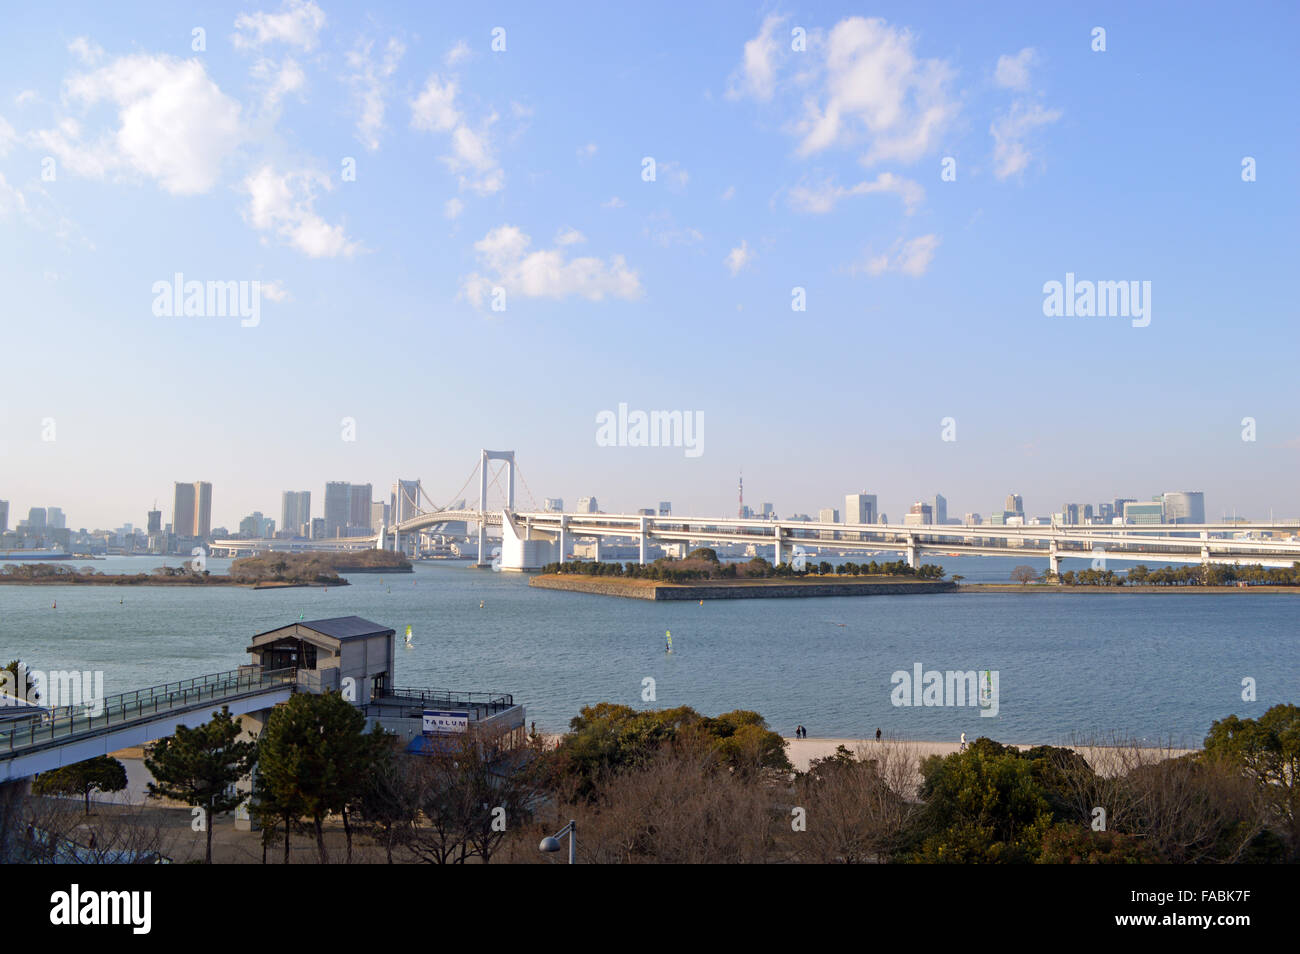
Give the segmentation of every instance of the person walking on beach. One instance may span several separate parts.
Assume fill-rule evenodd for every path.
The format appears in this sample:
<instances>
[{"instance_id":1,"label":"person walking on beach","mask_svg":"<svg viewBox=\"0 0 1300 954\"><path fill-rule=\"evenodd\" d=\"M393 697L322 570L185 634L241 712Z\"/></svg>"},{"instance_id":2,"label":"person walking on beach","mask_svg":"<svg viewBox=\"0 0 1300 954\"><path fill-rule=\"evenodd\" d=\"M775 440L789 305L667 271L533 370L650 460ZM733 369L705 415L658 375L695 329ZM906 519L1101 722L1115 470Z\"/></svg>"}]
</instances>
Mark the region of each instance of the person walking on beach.
<instances>
[{"instance_id":1,"label":"person walking on beach","mask_svg":"<svg viewBox=\"0 0 1300 954\"><path fill-rule=\"evenodd\" d=\"M877 728L875 735L876 741L879 742L881 741L882 733L880 728Z\"/></svg>"},{"instance_id":2,"label":"person walking on beach","mask_svg":"<svg viewBox=\"0 0 1300 954\"><path fill-rule=\"evenodd\" d=\"M961 732L959 752L965 752L967 744L965 732Z\"/></svg>"}]
</instances>

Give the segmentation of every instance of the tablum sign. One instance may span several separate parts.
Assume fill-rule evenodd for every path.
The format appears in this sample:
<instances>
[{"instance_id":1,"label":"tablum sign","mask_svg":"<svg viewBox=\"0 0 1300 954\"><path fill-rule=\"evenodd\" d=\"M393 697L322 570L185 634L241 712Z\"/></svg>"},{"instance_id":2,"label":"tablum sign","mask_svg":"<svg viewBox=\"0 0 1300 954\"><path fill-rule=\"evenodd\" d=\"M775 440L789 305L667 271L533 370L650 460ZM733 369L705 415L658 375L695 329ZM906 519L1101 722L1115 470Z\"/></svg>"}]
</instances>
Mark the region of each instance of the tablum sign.
<instances>
[{"instance_id":1,"label":"tablum sign","mask_svg":"<svg viewBox=\"0 0 1300 954\"><path fill-rule=\"evenodd\" d=\"M468 728L468 713L462 712L431 710L425 709L423 713L423 721L422 730L424 734L455 733L466 733Z\"/></svg>"}]
</instances>

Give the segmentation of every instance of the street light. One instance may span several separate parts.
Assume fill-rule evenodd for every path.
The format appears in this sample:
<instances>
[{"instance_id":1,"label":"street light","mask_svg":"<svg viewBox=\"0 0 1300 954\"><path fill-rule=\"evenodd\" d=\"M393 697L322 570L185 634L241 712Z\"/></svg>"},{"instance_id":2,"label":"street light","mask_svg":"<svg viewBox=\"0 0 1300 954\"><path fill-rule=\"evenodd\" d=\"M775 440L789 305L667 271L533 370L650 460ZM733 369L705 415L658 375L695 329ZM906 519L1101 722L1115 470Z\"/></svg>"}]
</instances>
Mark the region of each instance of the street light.
<instances>
[{"instance_id":1,"label":"street light","mask_svg":"<svg viewBox=\"0 0 1300 954\"><path fill-rule=\"evenodd\" d=\"M560 851L561 847L560 841L567 835L569 839L569 864L576 864L576 821L571 820L568 824L554 835L543 839L539 845L539 850L546 853L554 853Z\"/></svg>"}]
</instances>

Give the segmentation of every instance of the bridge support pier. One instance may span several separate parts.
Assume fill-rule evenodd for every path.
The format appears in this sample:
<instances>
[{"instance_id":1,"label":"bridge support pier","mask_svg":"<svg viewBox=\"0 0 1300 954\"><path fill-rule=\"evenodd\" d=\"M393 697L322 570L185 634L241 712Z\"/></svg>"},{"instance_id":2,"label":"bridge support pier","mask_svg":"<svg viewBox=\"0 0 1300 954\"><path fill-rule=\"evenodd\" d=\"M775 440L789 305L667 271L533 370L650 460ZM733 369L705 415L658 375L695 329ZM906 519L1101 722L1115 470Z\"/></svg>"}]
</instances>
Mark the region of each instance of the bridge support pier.
<instances>
[{"instance_id":1,"label":"bridge support pier","mask_svg":"<svg viewBox=\"0 0 1300 954\"><path fill-rule=\"evenodd\" d=\"M644 566L647 562L646 554L647 532L647 518L641 514L639 522L639 563Z\"/></svg>"},{"instance_id":2,"label":"bridge support pier","mask_svg":"<svg viewBox=\"0 0 1300 954\"><path fill-rule=\"evenodd\" d=\"M774 565L779 565L782 561L782 552L783 546L782 531L779 525L775 528L774 555Z\"/></svg>"},{"instance_id":3,"label":"bridge support pier","mask_svg":"<svg viewBox=\"0 0 1300 954\"><path fill-rule=\"evenodd\" d=\"M567 544L567 537L568 515L561 515L560 520L558 540L559 546L559 562L562 563L566 560Z\"/></svg>"},{"instance_id":4,"label":"bridge support pier","mask_svg":"<svg viewBox=\"0 0 1300 954\"><path fill-rule=\"evenodd\" d=\"M914 569L919 566L920 550L916 536L909 535L906 539L907 544L905 557L908 565Z\"/></svg>"},{"instance_id":5,"label":"bridge support pier","mask_svg":"<svg viewBox=\"0 0 1300 954\"><path fill-rule=\"evenodd\" d=\"M1049 542L1049 573L1053 575L1059 575L1060 562L1060 558L1058 554L1057 540L1053 537Z\"/></svg>"}]
</instances>

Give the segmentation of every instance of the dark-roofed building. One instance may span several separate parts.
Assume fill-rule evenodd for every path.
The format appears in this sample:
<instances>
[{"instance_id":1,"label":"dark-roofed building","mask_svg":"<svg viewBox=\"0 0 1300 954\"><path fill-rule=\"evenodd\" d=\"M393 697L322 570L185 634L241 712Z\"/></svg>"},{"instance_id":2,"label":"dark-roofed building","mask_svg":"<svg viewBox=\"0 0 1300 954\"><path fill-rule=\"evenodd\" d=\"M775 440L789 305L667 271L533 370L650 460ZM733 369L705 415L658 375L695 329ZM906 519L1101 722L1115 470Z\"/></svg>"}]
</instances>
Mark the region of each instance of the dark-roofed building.
<instances>
[{"instance_id":1,"label":"dark-roofed building","mask_svg":"<svg viewBox=\"0 0 1300 954\"><path fill-rule=\"evenodd\" d=\"M355 704L362 705L387 693L394 671L395 633L393 629L357 616L347 616L327 619L297 622L256 635L248 650L263 670L297 669L299 688L313 692L338 691Z\"/></svg>"}]
</instances>

